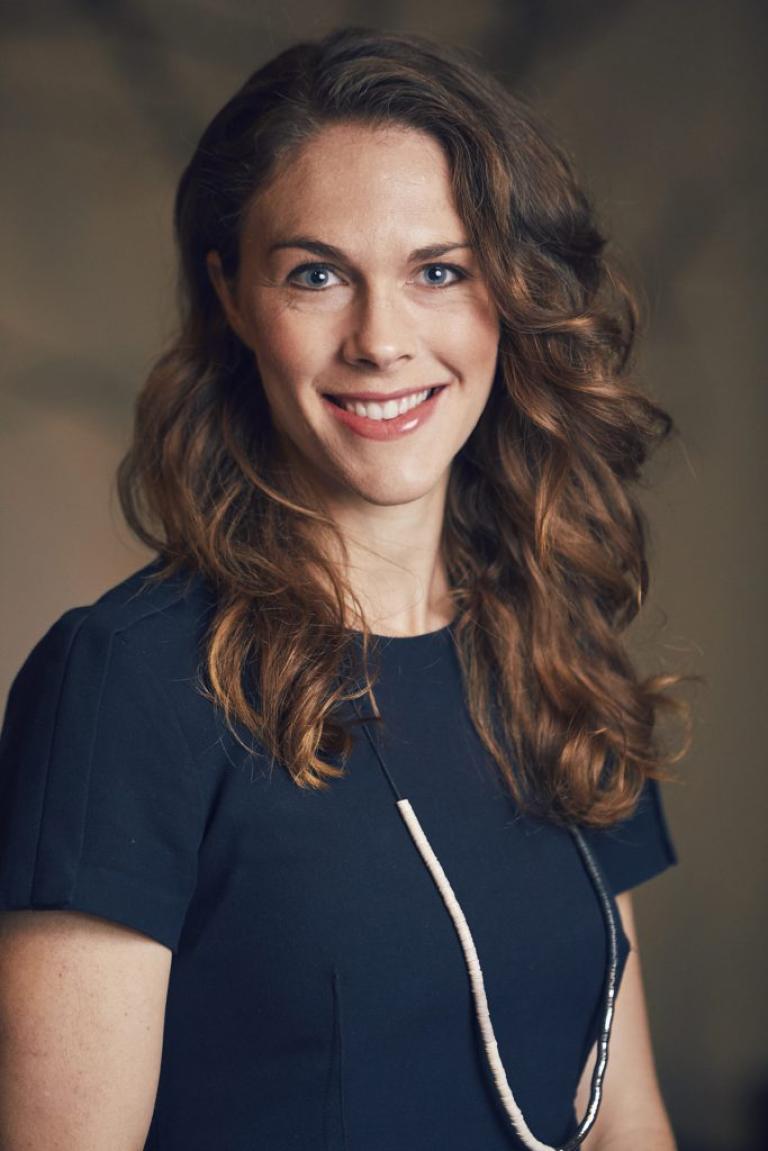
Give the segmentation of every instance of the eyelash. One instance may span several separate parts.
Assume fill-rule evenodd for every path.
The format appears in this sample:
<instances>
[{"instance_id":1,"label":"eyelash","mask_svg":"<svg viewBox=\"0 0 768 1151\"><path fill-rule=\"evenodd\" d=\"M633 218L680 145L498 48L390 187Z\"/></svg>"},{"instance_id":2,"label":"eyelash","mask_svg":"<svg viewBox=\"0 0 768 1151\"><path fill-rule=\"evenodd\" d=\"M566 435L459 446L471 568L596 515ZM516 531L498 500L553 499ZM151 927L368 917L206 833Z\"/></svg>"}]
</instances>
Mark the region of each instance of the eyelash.
<instances>
[{"instance_id":1,"label":"eyelash","mask_svg":"<svg viewBox=\"0 0 768 1151\"><path fill-rule=\"evenodd\" d=\"M339 275L330 265L318 262L303 264L292 271L287 278L289 283L302 290L318 293L326 290L327 286L310 287L305 284L294 283L292 279L303 273L317 270L328 271L334 274ZM438 290L443 290L467 279L469 275L463 268L451 264L436 262L423 265L420 271L435 268L444 269L455 274L458 278L446 284L435 284L429 285Z\"/></svg>"}]
</instances>

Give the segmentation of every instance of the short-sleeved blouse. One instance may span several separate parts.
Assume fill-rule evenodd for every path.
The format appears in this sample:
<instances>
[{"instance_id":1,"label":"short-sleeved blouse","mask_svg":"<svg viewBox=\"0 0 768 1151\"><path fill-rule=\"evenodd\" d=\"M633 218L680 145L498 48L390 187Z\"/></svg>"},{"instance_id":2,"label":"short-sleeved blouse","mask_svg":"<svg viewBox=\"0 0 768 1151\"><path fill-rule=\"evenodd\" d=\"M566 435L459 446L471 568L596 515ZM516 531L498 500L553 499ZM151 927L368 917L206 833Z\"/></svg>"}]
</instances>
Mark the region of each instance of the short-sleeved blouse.
<instances>
[{"instance_id":1,"label":"short-sleeved blouse","mask_svg":"<svg viewBox=\"0 0 768 1151\"><path fill-rule=\"evenodd\" d=\"M324 791L300 790L258 745L249 753L234 739L197 684L203 635L214 601L203 580L179 577L148 585L157 560L85 607L64 613L34 648L12 685L0 745L0 908L77 909L135 928L172 950L160 1080L146 1151L432 1151L508 1151L519 1146L486 1066L462 949L450 916L395 806L395 797L364 733L358 730L345 774ZM376 640L382 665L375 695L386 724L381 748L401 795L409 799L464 911L477 948L502 1063L526 1120L539 1139L556 1144L574 1131L573 1094L599 1025L607 945L598 901L569 832L519 814L470 723L451 626L426 635ZM676 863L656 784L647 784L634 818L588 837L613 897ZM620 931L621 971L629 944Z\"/></svg>"}]
</instances>

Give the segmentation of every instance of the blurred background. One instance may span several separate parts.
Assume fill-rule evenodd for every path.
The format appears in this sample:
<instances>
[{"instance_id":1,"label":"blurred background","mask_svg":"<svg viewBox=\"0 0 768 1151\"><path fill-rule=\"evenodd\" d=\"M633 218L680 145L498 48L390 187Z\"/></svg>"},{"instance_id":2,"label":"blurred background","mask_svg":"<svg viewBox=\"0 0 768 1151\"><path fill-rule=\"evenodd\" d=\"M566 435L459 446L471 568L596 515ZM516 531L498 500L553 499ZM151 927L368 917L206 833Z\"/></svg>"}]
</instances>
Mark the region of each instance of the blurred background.
<instances>
[{"instance_id":1,"label":"blurred background","mask_svg":"<svg viewBox=\"0 0 768 1151\"><path fill-rule=\"evenodd\" d=\"M133 397L174 325L171 213L175 183L206 122L250 72L289 43L348 23L419 32L467 48L514 89L531 99L573 156L607 229L648 299L649 327L639 362L639 377L676 419L683 435L656 457L643 498L652 526L652 592L630 640L640 667L706 675L706 686L689 690L697 724L693 748L663 795L681 865L635 891L657 1067L681 1151L758 1151L768 1145L768 1013L766 1009L766 699L766 360L760 355L765 299L764 4L740 0L383 0L167 0L39 0L1 5L5 175L0 191L3 236L2 313L2 599L4 610L0 694L36 640L65 609L88 602L150 559L122 522L114 492L114 470L129 440Z\"/></svg>"}]
</instances>

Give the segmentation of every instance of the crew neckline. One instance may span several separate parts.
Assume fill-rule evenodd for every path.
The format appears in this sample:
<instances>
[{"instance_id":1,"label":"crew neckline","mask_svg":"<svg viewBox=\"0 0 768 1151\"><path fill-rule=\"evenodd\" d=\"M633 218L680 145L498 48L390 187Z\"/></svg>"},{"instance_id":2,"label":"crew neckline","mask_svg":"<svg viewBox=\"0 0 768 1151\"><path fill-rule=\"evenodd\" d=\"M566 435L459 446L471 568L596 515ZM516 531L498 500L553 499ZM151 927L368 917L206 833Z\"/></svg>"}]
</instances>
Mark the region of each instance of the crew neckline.
<instances>
[{"instance_id":1,"label":"crew neckline","mask_svg":"<svg viewBox=\"0 0 768 1151\"><path fill-rule=\"evenodd\" d=\"M452 630L456 622L457 616L452 621L438 629L423 633L419 633L412 635L390 635L375 633L371 633L371 640L392 642L399 644L414 644L420 641L430 641L448 635ZM361 639L363 632L357 629L348 629L357 639Z\"/></svg>"}]
</instances>

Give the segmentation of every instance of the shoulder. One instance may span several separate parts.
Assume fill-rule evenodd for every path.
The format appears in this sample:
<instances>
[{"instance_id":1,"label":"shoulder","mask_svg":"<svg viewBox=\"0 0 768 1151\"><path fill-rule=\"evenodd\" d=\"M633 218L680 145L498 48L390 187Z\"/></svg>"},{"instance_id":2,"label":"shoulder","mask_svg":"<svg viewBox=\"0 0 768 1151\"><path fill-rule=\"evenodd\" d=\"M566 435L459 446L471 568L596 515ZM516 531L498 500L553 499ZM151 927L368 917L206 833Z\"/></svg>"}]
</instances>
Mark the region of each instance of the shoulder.
<instances>
[{"instance_id":1,"label":"shoulder","mask_svg":"<svg viewBox=\"0 0 768 1151\"><path fill-rule=\"evenodd\" d=\"M107 591L95 603L66 611L37 643L13 681L0 736L0 909L70 908L117 920L175 948L193 886L206 808L198 762L203 749L215 745L211 706L197 690L198 638L212 600L198 580L185 578L154 581L148 579L160 566L158 560Z\"/></svg>"},{"instance_id":2,"label":"shoulder","mask_svg":"<svg viewBox=\"0 0 768 1151\"><path fill-rule=\"evenodd\" d=\"M117 714L131 718L135 727L175 715L183 727L200 713L201 697L195 688L203 655L202 641L215 601L210 589L198 574L187 573L158 581L152 578L162 567L158 558L108 590L92 604L69 609L53 623L33 647L13 679L8 697L2 735L3 753L20 740L29 745L34 730L39 740L70 732L72 742L80 746L88 729L98 723L113 730L119 725Z\"/></svg>"},{"instance_id":3,"label":"shoulder","mask_svg":"<svg viewBox=\"0 0 768 1151\"><path fill-rule=\"evenodd\" d=\"M94 603L70 608L51 624L31 649L15 679L11 691L18 690L26 678L69 668L74 661L86 678L107 666L118 651L123 665L128 661L139 666L146 661L157 669L167 668L177 672L199 658L201 640L215 604L215 598L210 588L198 573L186 572L159 581L155 578L161 569L161 561L156 559L106 591Z\"/></svg>"},{"instance_id":4,"label":"shoulder","mask_svg":"<svg viewBox=\"0 0 768 1151\"><path fill-rule=\"evenodd\" d=\"M105 592L91 604L71 608L55 620L35 646L43 646L51 651L69 648L77 644L106 649L117 640L130 647L149 654L159 651L170 644L198 639L213 610L215 600L212 591L198 573L188 572L160 580L156 578L162 566L160 560L154 560Z\"/></svg>"}]
</instances>

